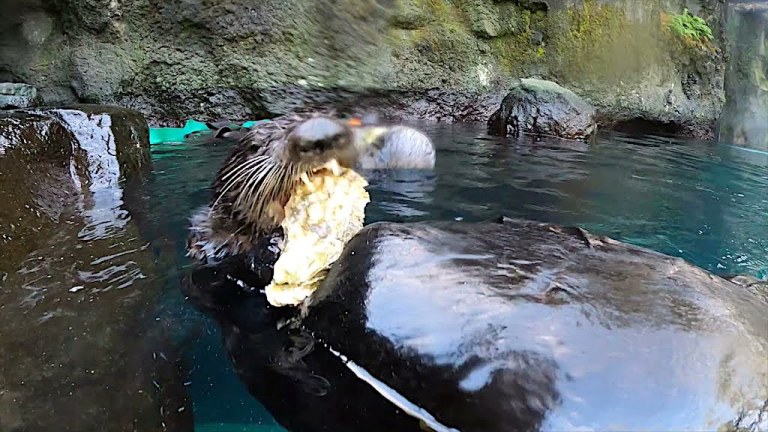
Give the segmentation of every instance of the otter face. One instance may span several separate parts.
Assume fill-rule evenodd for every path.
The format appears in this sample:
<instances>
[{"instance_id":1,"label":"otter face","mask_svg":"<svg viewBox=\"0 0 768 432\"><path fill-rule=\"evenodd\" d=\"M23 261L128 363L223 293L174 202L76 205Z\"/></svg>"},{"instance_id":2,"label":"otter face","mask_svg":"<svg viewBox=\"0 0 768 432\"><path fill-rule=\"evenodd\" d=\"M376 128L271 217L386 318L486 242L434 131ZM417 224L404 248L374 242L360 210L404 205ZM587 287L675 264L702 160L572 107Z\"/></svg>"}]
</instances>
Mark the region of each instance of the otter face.
<instances>
[{"instance_id":1,"label":"otter face","mask_svg":"<svg viewBox=\"0 0 768 432\"><path fill-rule=\"evenodd\" d=\"M342 123L326 117L317 117L305 121L296 126L289 134L287 138L287 152L290 159L310 169L318 168L333 159L337 160L339 164L348 168L353 166L356 160L356 151L353 142L353 135L351 129Z\"/></svg>"}]
</instances>

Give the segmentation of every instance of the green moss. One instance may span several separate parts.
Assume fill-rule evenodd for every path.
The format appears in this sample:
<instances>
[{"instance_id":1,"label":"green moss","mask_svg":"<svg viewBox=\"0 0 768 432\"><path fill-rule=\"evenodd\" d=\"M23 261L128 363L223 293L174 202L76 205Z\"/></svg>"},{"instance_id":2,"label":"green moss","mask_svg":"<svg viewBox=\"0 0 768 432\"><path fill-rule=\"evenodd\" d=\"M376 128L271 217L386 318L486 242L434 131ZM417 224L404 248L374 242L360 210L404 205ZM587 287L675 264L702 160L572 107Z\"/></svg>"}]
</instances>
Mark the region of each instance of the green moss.
<instances>
[{"instance_id":1,"label":"green moss","mask_svg":"<svg viewBox=\"0 0 768 432\"><path fill-rule=\"evenodd\" d=\"M461 10L472 33L481 38L486 39L504 36L512 34L518 31L520 26L519 18L520 14L520 9L515 3L507 2L491 2L487 0L457 0L457 7Z\"/></svg>"},{"instance_id":2,"label":"green moss","mask_svg":"<svg viewBox=\"0 0 768 432\"><path fill-rule=\"evenodd\" d=\"M424 13L424 25L416 29L408 29L396 28L390 29L390 40L387 46L391 47L393 72L387 84L405 89L430 87L453 88L471 88L479 85L476 76L477 72L476 67L480 62L481 49L478 40L473 34L464 11L451 2L444 0L411 0L411 7L415 7Z\"/></svg>"},{"instance_id":3,"label":"green moss","mask_svg":"<svg viewBox=\"0 0 768 432\"><path fill-rule=\"evenodd\" d=\"M394 9L390 21L392 27L398 29L415 30L423 27L429 23L430 17L423 2L416 0L396 0L394 4Z\"/></svg>"},{"instance_id":4,"label":"green moss","mask_svg":"<svg viewBox=\"0 0 768 432\"><path fill-rule=\"evenodd\" d=\"M493 40L491 44L495 57L499 59L502 68L511 75L518 75L524 72L529 66L541 63L545 58L547 50L543 44L533 43L533 37L536 32L543 32L546 15L543 11L534 13L524 9L520 14L518 30L511 34Z\"/></svg>"},{"instance_id":5,"label":"green moss","mask_svg":"<svg viewBox=\"0 0 768 432\"><path fill-rule=\"evenodd\" d=\"M700 60L717 54L718 50L713 41L712 30L702 18L691 15L686 8L682 14L670 14L662 13L660 22L663 36L673 57L679 62L686 64L696 63Z\"/></svg>"},{"instance_id":6,"label":"green moss","mask_svg":"<svg viewBox=\"0 0 768 432\"><path fill-rule=\"evenodd\" d=\"M666 60L663 47L658 36L658 29L651 23L635 23L627 19L623 9L607 4L601 4L594 0L585 0L582 6L552 13L547 18L547 31L549 42L546 48L545 59L552 74L564 82L579 82L588 81L607 84L625 83L645 79L653 66L662 63Z\"/></svg>"},{"instance_id":7,"label":"green moss","mask_svg":"<svg viewBox=\"0 0 768 432\"><path fill-rule=\"evenodd\" d=\"M677 36L693 43L707 43L713 39L713 35L711 29L702 18L692 15L686 7L682 14L671 14L667 27Z\"/></svg>"},{"instance_id":8,"label":"green moss","mask_svg":"<svg viewBox=\"0 0 768 432\"><path fill-rule=\"evenodd\" d=\"M548 17L548 25L551 41L549 51L553 54L549 58L554 74L564 78L581 78L597 75L604 67L604 55L622 30L626 22L623 12L608 5L601 5L593 0L586 0L581 8L572 8L554 13Z\"/></svg>"},{"instance_id":9,"label":"green moss","mask_svg":"<svg viewBox=\"0 0 768 432\"><path fill-rule=\"evenodd\" d=\"M464 47L460 40L468 40L472 37L461 12L445 0L412 0L410 6L418 9L425 14L424 19L425 24L420 28L407 31L395 31L391 33L391 43L396 50L409 49L413 48L420 50L432 60L436 60L434 55L447 54L439 50L463 49Z\"/></svg>"}]
</instances>

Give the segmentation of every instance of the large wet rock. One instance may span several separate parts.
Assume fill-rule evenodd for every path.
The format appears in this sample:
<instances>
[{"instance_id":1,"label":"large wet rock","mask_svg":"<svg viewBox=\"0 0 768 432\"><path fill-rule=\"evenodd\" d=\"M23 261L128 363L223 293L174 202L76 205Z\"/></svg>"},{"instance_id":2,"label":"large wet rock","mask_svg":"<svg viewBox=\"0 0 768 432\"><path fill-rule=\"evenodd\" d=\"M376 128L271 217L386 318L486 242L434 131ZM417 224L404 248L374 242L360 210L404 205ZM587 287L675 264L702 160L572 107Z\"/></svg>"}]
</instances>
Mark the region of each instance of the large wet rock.
<instances>
[{"instance_id":1,"label":"large wet rock","mask_svg":"<svg viewBox=\"0 0 768 432\"><path fill-rule=\"evenodd\" d=\"M149 163L148 127L140 113L134 111L108 106L80 105L72 108L16 110L0 112L0 198L4 204L0 210L0 227L3 235L0 241L0 272L12 272L24 256L28 253L55 228L65 207L78 204L83 210L83 215L91 220L91 229L97 231L108 230L122 225L121 216L126 212L121 207L122 192L119 184L129 175L137 172ZM87 206L85 202L96 202L96 206Z\"/></svg>"},{"instance_id":2,"label":"large wet rock","mask_svg":"<svg viewBox=\"0 0 768 432\"><path fill-rule=\"evenodd\" d=\"M505 136L510 132L516 136L521 133L550 136L567 139L579 140L587 138L596 130L595 108L571 91L553 82L535 79L522 79L513 85L510 91L502 101L500 106L488 119L488 130L491 135Z\"/></svg>"},{"instance_id":3,"label":"large wet rock","mask_svg":"<svg viewBox=\"0 0 768 432\"><path fill-rule=\"evenodd\" d=\"M765 430L768 425L768 293L724 280L678 259L590 234L583 230L527 221L505 219L486 223L441 222L404 224L380 223L369 225L353 238L319 289L296 316L284 309L269 307L261 294L249 294L223 274L237 274L238 268L206 270L193 274L185 288L191 300L218 320L236 369L251 391L289 430L423 430L422 425L437 431L582 430Z\"/></svg>"},{"instance_id":4,"label":"large wet rock","mask_svg":"<svg viewBox=\"0 0 768 432\"><path fill-rule=\"evenodd\" d=\"M166 346L168 329L154 317L160 286L155 280L158 271L147 245L142 240L123 199L123 183L136 177L149 161L147 124L137 112L112 107L80 106L59 109L7 111L0 113L0 227L0 353L0 431L61 430L74 431L93 430L125 431L144 430L183 430L180 425L189 424L190 406L185 402L174 351Z\"/></svg>"}]
</instances>

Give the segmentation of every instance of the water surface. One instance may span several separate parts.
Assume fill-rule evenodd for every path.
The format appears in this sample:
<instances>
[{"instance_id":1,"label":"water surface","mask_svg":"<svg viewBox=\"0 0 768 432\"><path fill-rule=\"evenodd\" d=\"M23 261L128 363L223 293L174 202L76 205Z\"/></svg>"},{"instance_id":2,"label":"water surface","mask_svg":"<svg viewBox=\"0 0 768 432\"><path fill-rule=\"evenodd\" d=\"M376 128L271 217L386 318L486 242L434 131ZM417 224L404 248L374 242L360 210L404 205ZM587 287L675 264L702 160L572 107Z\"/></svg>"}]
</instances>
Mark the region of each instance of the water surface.
<instances>
[{"instance_id":1,"label":"water surface","mask_svg":"<svg viewBox=\"0 0 768 432\"><path fill-rule=\"evenodd\" d=\"M437 142L438 160L435 171L429 174L404 172L373 176L370 180L371 203L367 210L367 221L482 220L504 215L577 226L681 258L718 274L735 273L765 276L768 272L768 155L724 145L647 136L642 137L617 134L599 137L594 144L486 137L482 125L454 125L418 124ZM147 214L134 214L164 264L166 291L165 314L184 314L195 335L184 355L193 369L188 383L194 402L196 431L280 430L268 414L248 393L232 372L228 357L223 351L216 326L186 305L178 292L179 276L190 263L183 257L185 229L190 212L207 201L209 184L228 148L189 144L185 145L157 145L153 150L153 174L136 192L149 204Z\"/></svg>"}]
</instances>

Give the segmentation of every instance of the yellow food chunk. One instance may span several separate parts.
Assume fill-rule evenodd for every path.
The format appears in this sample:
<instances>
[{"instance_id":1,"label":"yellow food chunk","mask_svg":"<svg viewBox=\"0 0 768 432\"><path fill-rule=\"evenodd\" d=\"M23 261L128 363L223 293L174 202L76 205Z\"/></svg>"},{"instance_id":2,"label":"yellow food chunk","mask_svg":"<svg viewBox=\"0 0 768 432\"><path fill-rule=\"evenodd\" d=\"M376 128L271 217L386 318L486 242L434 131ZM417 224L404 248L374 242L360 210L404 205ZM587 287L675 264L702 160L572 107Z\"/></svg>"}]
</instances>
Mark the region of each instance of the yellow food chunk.
<instances>
[{"instance_id":1,"label":"yellow food chunk","mask_svg":"<svg viewBox=\"0 0 768 432\"><path fill-rule=\"evenodd\" d=\"M337 260L346 244L363 226L366 206L371 199L365 188L368 184L363 177L354 171L335 165L327 169L321 169L299 183L285 207L285 217L282 223L285 236L281 254L275 265L272 282L265 290L268 301L275 306L298 305L316 289L333 262Z\"/></svg>"}]
</instances>

